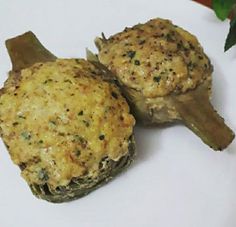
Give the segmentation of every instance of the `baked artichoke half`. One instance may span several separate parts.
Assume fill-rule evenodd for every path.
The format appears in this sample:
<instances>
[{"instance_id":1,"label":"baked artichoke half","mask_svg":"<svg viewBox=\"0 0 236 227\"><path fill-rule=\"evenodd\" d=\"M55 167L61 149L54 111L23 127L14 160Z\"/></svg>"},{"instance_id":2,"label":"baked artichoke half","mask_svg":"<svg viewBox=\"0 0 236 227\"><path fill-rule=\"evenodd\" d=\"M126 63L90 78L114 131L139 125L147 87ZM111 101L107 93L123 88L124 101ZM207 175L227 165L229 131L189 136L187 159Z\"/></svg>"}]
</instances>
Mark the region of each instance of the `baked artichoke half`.
<instances>
[{"instance_id":1,"label":"baked artichoke half","mask_svg":"<svg viewBox=\"0 0 236 227\"><path fill-rule=\"evenodd\" d=\"M138 121L150 125L176 121L181 121L195 133L208 145L215 150L221 150L227 147L234 138L234 134L230 128L225 124L223 119L217 114L209 100L211 93L213 68L209 59L204 52L196 37L183 29L171 23L171 21L162 19L153 19L144 24L138 24L131 28L127 28L123 31L114 35L107 39L104 35L100 38L96 38L95 43L99 51L98 57L98 61L104 65L109 69L120 85L132 108L133 113ZM95 58L89 57L94 62Z\"/></svg>"},{"instance_id":2,"label":"baked artichoke half","mask_svg":"<svg viewBox=\"0 0 236 227\"><path fill-rule=\"evenodd\" d=\"M13 66L8 78L1 91L0 102L0 122L1 136L8 149L13 162L19 166L23 177L29 185L34 195L51 202L59 203L75 199L85 195L102 185L130 164L133 160L135 153L133 134L134 118L130 113L129 107L125 99L121 94L119 88L113 83L104 78L102 71L88 61L81 59L59 59L45 49L31 31L20 36L7 40L6 44Z\"/></svg>"}]
</instances>

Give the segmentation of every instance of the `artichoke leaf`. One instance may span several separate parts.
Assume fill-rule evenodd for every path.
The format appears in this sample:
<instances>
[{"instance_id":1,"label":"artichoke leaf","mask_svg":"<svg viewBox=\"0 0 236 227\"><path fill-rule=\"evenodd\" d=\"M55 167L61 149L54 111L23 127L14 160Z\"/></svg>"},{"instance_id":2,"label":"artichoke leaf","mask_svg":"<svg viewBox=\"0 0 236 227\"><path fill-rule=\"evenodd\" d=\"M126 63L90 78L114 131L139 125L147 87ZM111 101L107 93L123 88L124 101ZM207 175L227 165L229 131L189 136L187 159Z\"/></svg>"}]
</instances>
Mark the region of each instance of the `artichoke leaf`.
<instances>
[{"instance_id":1,"label":"artichoke leaf","mask_svg":"<svg viewBox=\"0 0 236 227\"><path fill-rule=\"evenodd\" d=\"M208 97L207 89L201 86L200 86L194 90L190 91L187 93L176 96L171 97L173 104L180 115L184 124L198 136L202 139L202 141L208 145L215 150L222 150L228 146L231 143L235 136L232 130L224 123L224 119L219 115L213 107Z\"/></svg>"},{"instance_id":2,"label":"artichoke leaf","mask_svg":"<svg viewBox=\"0 0 236 227\"><path fill-rule=\"evenodd\" d=\"M22 69L27 68L38 62L45 62L54 61L56 60L56 56L55 56L42 45L33 32L29 31L30 32L27 32L22 35L6 40L6 45L10 58L11 58L12 66L13 71L18 71Z\"/></svg>"}]
</instances>

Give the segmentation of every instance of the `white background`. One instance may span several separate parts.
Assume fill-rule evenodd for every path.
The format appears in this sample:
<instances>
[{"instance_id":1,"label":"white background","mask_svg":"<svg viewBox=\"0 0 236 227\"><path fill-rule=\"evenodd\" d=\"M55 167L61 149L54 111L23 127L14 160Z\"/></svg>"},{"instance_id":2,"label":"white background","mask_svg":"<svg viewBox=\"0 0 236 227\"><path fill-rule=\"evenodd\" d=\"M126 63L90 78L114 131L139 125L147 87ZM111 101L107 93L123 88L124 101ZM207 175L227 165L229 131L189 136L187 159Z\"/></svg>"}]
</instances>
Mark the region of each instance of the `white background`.
<instances>
[{"instance_id":1,"label":"white background","mask_svg":"<svg viewBox=\"0 0 236 227\"><path fill-rule=\"evenodd\" d=\"M201 142L191 131L180 125L166 128L135 128L138 155L136 161L131 168L108 184L85 197L73 202L61 204L52 204L36 199L31 193L27 185L20 176L20 172L17 166L13 165L4 146L0 142L0 227L68 227L72 226L85 227L228 227L236 227L236 145L234 141L228 149L221 153L214 152ZM216 19L212 11L194 2L182 0L175 1L165 0L122 0L116 1L102 0L96 1L88 0L84 1L78 0L0 0L0 80L1 86L11 66L4 44L5 39L31 30L35 33L46 47L59 57L85 57L85 47L95 50L93 43L94 38L102 32L109 36L114 33L120 31L125 27L157 17L168 18L196 35L211 59L215 69L213 77L214 81L213 103L221 114L225 117L227 123L236 131L236 67L236 47L225 53L223 51L224 40L228 30L228 22L221 22Z\"/></svg>"}]
</instances>

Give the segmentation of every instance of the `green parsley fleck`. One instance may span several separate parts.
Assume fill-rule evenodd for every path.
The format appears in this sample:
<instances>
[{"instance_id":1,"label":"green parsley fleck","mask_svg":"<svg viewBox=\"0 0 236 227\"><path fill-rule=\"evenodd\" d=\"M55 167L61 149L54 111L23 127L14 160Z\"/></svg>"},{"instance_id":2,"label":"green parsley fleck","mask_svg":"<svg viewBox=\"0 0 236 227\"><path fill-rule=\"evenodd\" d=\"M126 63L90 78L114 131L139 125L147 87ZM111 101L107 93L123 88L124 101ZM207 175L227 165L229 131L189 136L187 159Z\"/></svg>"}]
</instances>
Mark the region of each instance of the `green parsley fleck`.
<instances>
[{"instance_id":1,"label":"green parsley fleck","mask_svg":"<svg viewBox=\"0 0 236 227\"><path fill-rule=\"evenodd\" d=\"M134 51L128 51L127 53L128 57L132 59L132 57L133 59L136 54L136 52Z\"/></svg>"},{"instance_id":2,"label":"green parsley fleck","mask_svg":"<svg viewBox=\"0 0 236 227\"><path fill-rule=\"evenodd\" d=\"M161 76L154 76L153 79L155 82L159 83L161 79Z\"/></svg>"},{"instance_id":3,"label":"green parsley fleck","mask_svg":"<svg viewBox=\"0 0 236 227\"><path fill-rule=\"evenodd\" d=\"M78 115L78 116L82 116L83 114L83 110L79 112Z\"/></svg>"},{"instance_id":4,"label":"green parsley fleck","mask_svg":"<svg viewBox=\"0 0 236 227\"><path fill-rule=\"evenodd\" d=\"M141 40L139 43L139 45L141 45L145 43L146 41L145 40Z\"/></svg>"},{"instance_id":5,"label":"green parsley fleck","mask_svg":"<svg viewBox=\"0 0 236 227\"><path fill-rule=\"evenodd\" d=\"M22 115L19 115L18 118L22 119L26 119L27 118Z\"/></svg>"},{"instance_id":6,"label":"green parsley fleck","mask_svg":"<svg viewBox=\"0 0 236 227\"><path fill-rule=\"evenodd\" d=\"M56 124L56 122L52 120L49 120L49 122L50 124L55 126Z\"/></svg>"},{"instance_id":7,"label":"green parsley fleck","mask_svg":"<svg viewBox=\"0 0 236 227\"><path fill-rule=\"evenodd\" d=\"M81 136L79 135L74 135L74 140L73 138L72 142L79 142L82 147L86 147L87 145L87 140Z\"/></svg>"},{"instance_id":8,"label":"green parsley fleck","mask_svg":"<svg viewBox=\"0 0 236 227\"><path fill-rule=\"evenodd\" d=\"M111 94L113 98L118 99L118 97L117 92L116 94L113 90L111 93Z\"/></svg>"},{"instance_id":9,"label":"green parsley fleck","mask_svg":"<svg viewBox=\"0 0 236 227\"><path fill-rule=\"evenodd\" d=\"M81 154L81 152L78 148L75 152L75 153L78 158Z\"/></svg>"},{"instance_id":10,"label":"green parsley fleck","mask_svg":"<svg viewBox=\"0 0 236 227\"><path fill-rule=\"evenodd\" d=\"M87 126L85 127L89 127L90 125L90 123L88 121L84 120L83 119L83 123Z\"/></svg>"},{"instance_id":11,"label":"green parsley fleck","mask_svg":"<svg viewBox=\"0 0 236 227\"><path fill-rule=\"evenodd\" d=\"M20 123L17 122L13 122L12 125L14 126L16 126Z\"/></svg>"},{"instance_id":12,"label":"green parsley fleck","mask_svg":"<svg viewBox=\"0 0 236 227\"><path fill-rule=\"evenodd\" d=\"M67 79L63 81L66 83L67 82L72 84L71 80Z\"/></svg>"},{"instance_id":13,"label":"green parsley fleck","mask_svg":"<svg viewBox=\"0 0 236 227\"><path fill-rule=\"evenodd\" d=\"M47 181L49 178L48 174L46 170L47 169L42 168L44 169L41 169L38 173L38 178L42 181Z\"/></svg>"},{"instance_id":14,"label":"green parsley fleck","mask_svg":"<svg viewBox=\"0 0 236 227\"><path fill-rule=\"evenodd\" d=\"M99 138L100 140L104 140L105 138L105 136L104 135L100 135Z\"/></svg>"},{"instance_id":15,"label":"green parsley fleck","mask_svg":"<svg viewBox=\"0 0 236 227\"><path fill-rule=\"evenodd\" d=\"M30 140L31 138L31 134L28 132L22 132L21 135L25 140Z\"/></svg>"},{"instance_id":16,"label":"green parsley fleck","mask_svg":"<svg viewBox=\"0 0 236 227\"><path fill-rule=\"evenodd\" d=\"M140 61L139 60L135 60L134 63L136 65L140 65Z\"/></svg>"},{"instance_id":17,"label":"green parsley fleck","mask_svg":"<svg viewBox=\"0 0 236 227\"><path fill-rule=\"evenodd\" d=\"M54 80L50 79L48 79L44 81L43 84L47 84L48 82L52 82Z\"/></svg>"}]
</instances>

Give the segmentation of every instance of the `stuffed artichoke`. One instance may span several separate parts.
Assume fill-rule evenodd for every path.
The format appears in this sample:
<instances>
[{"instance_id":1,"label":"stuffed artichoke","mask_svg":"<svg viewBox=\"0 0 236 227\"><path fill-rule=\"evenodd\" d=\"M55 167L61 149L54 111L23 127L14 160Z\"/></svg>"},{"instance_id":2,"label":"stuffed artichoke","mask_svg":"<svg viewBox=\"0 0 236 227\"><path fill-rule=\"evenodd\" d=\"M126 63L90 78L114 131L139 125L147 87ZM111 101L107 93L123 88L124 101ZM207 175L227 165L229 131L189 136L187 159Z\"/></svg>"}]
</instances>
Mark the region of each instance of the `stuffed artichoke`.
<instances>
[{"instance_id":1,"label":"stuffed artichoke","mask_svg":"<svg viewBox=\"0 0 236 227\"><path fill-rule=\"evenodd\" d=\"M213 69L209 59L204 52L196 37L178 26L173 25L171 21L162 19L153 19L144 24L139 24L131 28L125 28L124 31L114 35L107 39L104 35L100 38L96 38L95 43L99 50L98 61L104 65L109 69L120 85L132 108L133 113L138 120L148 124L157 124L179 120L182 121L207 144L215 150L221 150L227 147L229 143L233 140L234 134L229 127L225 125L224 121L216 112L213 108L209 100L211 93L211 77ZM96 61L93 57L92 61Z\"/></svg>"},{"instance_id":2,"label":"stuffed artichoke","mask_svg":"<svg viewBox=\"0 0 236 227\"><path fill-rule=\"evenodd\" d=\"M1 136L9 151L11 158L21 169L23 178L27 181L32 191L37 197L53 202L62 202L71 200L85 195L107 181L130 164L135 156L133 134L134 118L130 113L128 104L122 96L118 87L113 83L103 78L103 72L88 61L81 59L58 59L41 45L33 33L29 32L7 41L6 45L13 64L13 68L1 91L0 102L0 122Z\"/></svg>"}]
</instances>

